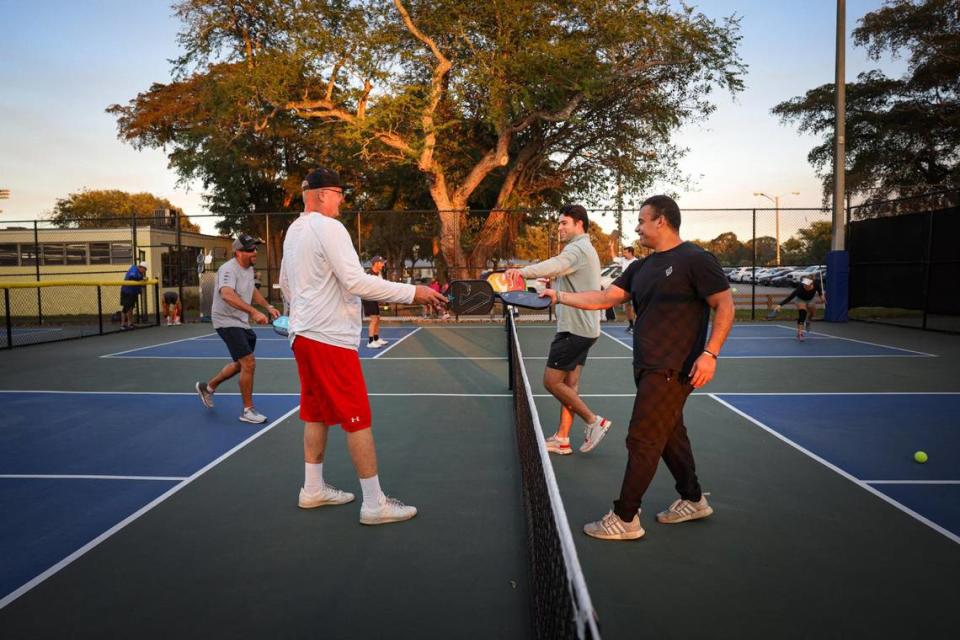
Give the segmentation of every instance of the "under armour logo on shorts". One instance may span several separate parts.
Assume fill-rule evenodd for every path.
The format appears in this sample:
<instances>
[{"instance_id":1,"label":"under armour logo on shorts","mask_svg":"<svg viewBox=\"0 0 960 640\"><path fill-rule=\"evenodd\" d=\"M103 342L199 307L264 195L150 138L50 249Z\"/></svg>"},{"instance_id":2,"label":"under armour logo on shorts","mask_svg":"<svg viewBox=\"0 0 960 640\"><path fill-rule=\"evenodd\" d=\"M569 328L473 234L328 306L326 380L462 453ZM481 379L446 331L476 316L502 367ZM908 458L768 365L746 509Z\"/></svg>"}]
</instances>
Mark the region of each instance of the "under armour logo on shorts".
<instances>
[{"instance_id":1,"label":"under armour logo on shorts","mask_svg":"<svg viewBox=\"0 0 960 640\"><path fill-rule=\"evenodd\" d=\"M351 423L358 423L360 422L360 418L355 416L356 417L351 417L350 420Z\"/></svg>"}]
</instances>

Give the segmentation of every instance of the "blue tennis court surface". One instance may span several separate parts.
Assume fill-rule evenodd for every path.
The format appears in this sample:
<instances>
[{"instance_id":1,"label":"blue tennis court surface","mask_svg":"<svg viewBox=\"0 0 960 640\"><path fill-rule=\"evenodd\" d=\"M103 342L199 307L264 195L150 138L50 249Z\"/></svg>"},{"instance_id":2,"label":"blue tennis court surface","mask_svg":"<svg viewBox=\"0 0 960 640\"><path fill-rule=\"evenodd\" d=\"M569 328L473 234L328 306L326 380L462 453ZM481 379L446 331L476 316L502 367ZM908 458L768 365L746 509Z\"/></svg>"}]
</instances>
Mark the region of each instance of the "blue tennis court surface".
<instances>
[{"instance_id":1,"label":"blue tennis court surface","mask_svg":"<svg viewBox=\"0 0 960 640\"><path fill-rule=\"evenodd\" d=\"M192 476L296 407L298 394L257 395L257 408L270 418L264 425L250 425L237 420L242 405L238 394L218 394L216 408L206 411L194 394L149 394L30 392L0 392L4 410L4 425L0 432L0 542L4 558L0 570L0 600L167 492L190 480Z\"/></svg>"},{"instance_id":2,"label":"blue tennis court surface","mask_svg":"<svg viewBox=\"0 0 960 640\"><path fill-rule=\"evenodd\" d=\"M121 358L229 359L229 353L220 337L215 332L197 337L172 341L121 352L110 354L103 357ZM256 327L257 341L255 352L256 357L264 359L294 359L288 339L275 333L271 328ZM365 327L362 332L359 352L360 358L375 358L387 352L396 344L419 329L415 327L380 327L380 337L388 342L387 346L377 349L367 348L368 335Z\"/></svg>"},{"instance_id":3,"label":"blue tennis court surface","mask_svg":"<svg viewBox=\"0 0 960 640\"><path fill-rule=\"evenodd\" d=\"M882 393L868 394L845 393L837 394L713 394L719 399L758 424L845 474L853 480L884 495L940 528L942 533L960 543L960 420L960 393ZM924 464L914 462L913 453L919 450L927 452L930 459Z\"/></svg>"},{"instance_id":4,"label":"blue tennis court surface","mask_svg":"<svg viewBox=\"0 0 960 640\"><path fill-rule=\"evenodd\" d=\"M934 357L930 354L874 343L834 336L813 331L802 342L797 339L795 326L775 324L735 324L720 354L720 358L785 358L808 357L886 357L894 356ZM632 350L633 336L626 332L625 325L605 326L603 332Z\"/></svg>"}]
</instances>

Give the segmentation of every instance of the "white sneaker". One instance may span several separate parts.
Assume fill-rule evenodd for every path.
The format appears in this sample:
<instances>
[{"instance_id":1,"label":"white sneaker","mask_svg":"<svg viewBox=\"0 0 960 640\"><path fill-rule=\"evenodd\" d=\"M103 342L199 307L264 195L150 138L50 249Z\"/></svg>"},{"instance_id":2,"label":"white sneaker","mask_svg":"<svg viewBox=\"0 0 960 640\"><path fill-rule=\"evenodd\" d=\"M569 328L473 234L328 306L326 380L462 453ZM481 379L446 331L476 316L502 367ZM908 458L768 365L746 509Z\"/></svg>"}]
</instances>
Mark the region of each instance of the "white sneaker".
<instances>
[{"instance_id":1,"label":"white sneaker","mask_svg":"<svg viewBox=\"0 0 960 640\"><path fill-rule=\"evenodd\" d=\"M298 501L298 506L303 509L309 509L327 505L340 505L352 502L355 498L354 494L337 489L327 483L323 489L309 494L303 487L300 490Z\"/></svg>"},{"instance_id":2,"label":"white sneaker","mask_svg":"<svg viewBox=\"0 0 960 640\"><path fill-rule=\"evenodd\" d=\"M195 382L195 389L203 404L208 408L213 408L214 404L213 399L213 392L211 392L205 382Z\"/></svg>"},{"instance_id":3,"label":"white sneaker","mask_svg":"<svg viewBox=\"0 0 960 640\"><path fill-rule=\"evenodd\" d=\"M560 440L556 434L545 440L545 442L547 451L559 455L568 455L572 454L572 449L568 439L565 441Z\"/></svg>"},{"instance_id":4,"label":"white sneaker","mask_svg":"<svg viewBox=\"0 0 960 640\"><path fill-rule=\"evenodd\" d=\"M684 499L679 499L673 502L668 509L657 514L657 520L661 523L671 524L708 517L713 511L706 499L707 494L703 494L700 500L696 502L692 502Z\"/></svg>"},{"instance_id":5,"label":"white sneaker","mask_svg":"<svg viewBox=\"0 0 960 640\"><path fill-rule=\"evenodd\" d=\"M598 415L596 421L592 424L586 425L584 433L584 441L579 450L583 453L589 452L597 446L611 426L613 421L605 419Z\"/></svg>"},{"instance_id":6,"label":"white sneaker","mask_svg":"<svg viewBox=\"0 0 960 640\"><path fill-rule=\"evenodd\" d=\"M382 347L388 344L388 341L385 340L381 338L378 338L375 342L377 343L379 347Z\"/></svg>"},{"instance_id":7,"label":"white sneaker","mask_svg":"<svg viewBox=\"0 0 960 640\"><path fill-rule=\"evenodd\" d=\"M639 514L635 515L632 521L624 522L611 510L600 520L586 524L583 529L586 534L595 538L607 540L629 540L638 539L644 536L645 532L640 523Z\"/></svg>"},{"instance_id":8,"label":"white sneaker","mask_svg":"<svg viewBox=\"0 0 960 640\"><path fill-rule=\"evenodd\" d=\"M243 413L237 418L241 421L253 424L260 424L267 421L267 417L259 413L253 406L248 408L244 408Z\"/></svg>"},{"instance_id":9,"label":"white sneaker","mask_svg":"<svg viewBox=\"0 0 960 640\"><path fill-rule=\"evenodd\" d=\"M381 342L379 340L375 341L368 341L367 346L367 348L374 349L378 349L382 347L383 345L379 343Z\"/></svg>"},{"instance_id":10,"label":"white sneaker","mask_svg":"<svg viewBox=\"0 0 960 640\"><path fill-rule=\"evenodd\" d=\"M405 505L397 499L383 496L377 508L368 508L365 504L361 507L360 518L361 524L368 525L377 525L408 520L417 515L417 509L412 506Z\"/></svg>"}]
</instances>

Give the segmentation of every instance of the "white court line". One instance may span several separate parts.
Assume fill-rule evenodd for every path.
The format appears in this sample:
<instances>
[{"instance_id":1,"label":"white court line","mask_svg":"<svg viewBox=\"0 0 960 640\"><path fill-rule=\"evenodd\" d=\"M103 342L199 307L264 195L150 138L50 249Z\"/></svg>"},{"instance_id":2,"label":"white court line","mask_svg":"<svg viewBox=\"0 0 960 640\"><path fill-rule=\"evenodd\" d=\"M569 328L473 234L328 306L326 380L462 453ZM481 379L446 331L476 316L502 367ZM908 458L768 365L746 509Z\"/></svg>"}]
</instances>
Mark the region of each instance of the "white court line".
<instances>
[{"instance_id":1,"label":"white court line","mask_svg":"<svg viewBox=\"0 0 960 640\"><path fill-rule=\"evenodd\" d=\"M170 341L146 346L109 354L98 356L101 358L108 358L141 350L144 350L152 348L186 341L191 341L218 334L212 333L197 336Z\"/></svg>"},{"instance_id":2,"label":"white court line","mask_svg":"<svg viewBox=\"0 0 960 640\"><path fill-rule=\"evenodd\" d=\"M719 357L731 360L763 359L772 358L903 358L909 357L914 358L918 357L937 358L935 354L896 347L863 340L855 340L851 338L845 338L815 331L810 331L806 335L837 340L845 340L849 342L857 342L875 347L897 351L901 351L905 353L882 353L857 356L851 355L788 355L766 356L726 356L721 353ZM602 334L633 351L633 348L618 338L601 329ZM762 340L766 338L735 337L726 339L749 340ZM795 330L778 324L765 326L779 327L782 329ZM772 338L778 340L781 338Z\"/></svg>"},{"instance_id":3,"label":"white court line","mask_svg":"<svg viewBox=\"0 0 960 640\"><path fill-rule=\"evenodd\" d=\"M754 396L873 396L896 395L960 395L960 392L705 392L693 391L690 396ZM588 394L579 394L579 397L625 397L634 398L637 393L618 393ZM534 397L554 397L550 394L538 394Z\"/></svg>"},{"instance_id":4,"label":"white court line","mask_svg":"<svg viewBox=\"0 0 960 640\"><path fill-rule=\"evenodd\" d=\"M93 549L136 520L175 494L214 467L232 455L269 431L299 409L298 405L272 423L237 445L155 499L46 570L4 597L0 601L0 610Z\"/></svg>"},{"instance_id":5,"label":"white court line","mask_svg":"<svg viewBox=\"0 0 960 640\"><path fill-rule=\"evenodd\" d=\"M784 354L780 355L725 355L721 352L720 359L831 359L854 358L882 358L905 357L938 357L934 355L874 343L864 342L869 345L904 352L906 353L876 354L854 355L807 355L803 354L793 355ZM603 330L600 332L632 352L632 347ZM824 337L840 340L846 340L854 342L863 342L861 341L822 334L817 334ZM763 339L761 338L742 338L746 339Z\"/></svg>"},{"instance_id":6,"label":"white court line","mask_svg":"<svg viewBox=\"0 0 960 640\"><path fill-rule=\"evenodd\" d=\"M923 352L916 351L888 345L855 339L827 334L819 332L811 331L806 334L812 336L824 336L839 340L843 340L867 345L889 349L900 351L927 357L938 357L937 355Z\"/></svg>"},{"instance_id":7,"label":"white court line","mask_svg":"<svg viewBox=\"0 0 960 640\"><path fill-rule=\"evenodd\" d=\"M862 482L869 484L888 485L960 485L960 480L863 480Z\"/></svg>"},{"instance_id":8,"label":"white court line","mask_svg":"<svg viewBox=\"0 0 960 640\"><path fill-rule=\"evenodd\" d=\"M853 483L899 510L931 528L956 543L960 545L960 536L955 534L879 491L840 468L817 455L746 413L742 411L713 394L709 394L714 400L766 431L770 434Z\"/></svg>"},{"instance_id":9,"label":"white court line","mask_svg":"<svg viewBox=\"0 0 960 640\"><path fill-rule=\"evenodd\" d=\"M417 327L412 331L394 342L382 350L376 355L368 359L378 359L383 355L388 352L409 337L420 331L421 327Z\"/></svg>"},{"instance_id":10,"label":"white court line","mask_svg":"<svg viewBox=\"0 0 960 640\"><path fill-rule=\"evenodd\" d=\"M64 390L18 390L7 389L0 390L0 394L12 394L16 393L37 394L45 393L58 394L89 395L155 395L184 396L197 396L196 391L174 392L144 391L98 391ZM299 393L264 393L256 392L255 395L260 396L299 396ZM236 396L241 395L239 392L217 392L215 396Z\"/></svg>"},{"instance_id":11,"label":"white court line","mask_svg":"<svg viewBox=\"0 0 960 640\"><path fill-rule=\"evenodd\" d=\"M0 474L0 479L65 479L72 480L77 479L100 480L133 480L156 481L182 481L188 479L187 477L168 477L146 476L125 476L103 475L71 475L49 474Z\"/></svg>"},{"instance_id":12,"label":"white court line","mask_svg":"<svg viewBox=\"0 0 960 640\"><path fill-rule=\"evenodd\" d=\"M113 359L143 359L166 360L214 360L225 361L231 357L226 353L222 356L151 356L129 355L99 356L105 358L109 357ZM256 356L256 361L267 360L295 360L292 355L288 357L279 357Z\"/></svg>"},{"instance_id":13,"label":"white court line","mask_svg":"<svg viewBox=\"0 0 960 640\"><path fill-rule=\"evenodd\" d=\"M190 392L122 391L70 391L48 390L0 390L0 394L14 394L18 393L29 394L41 394L45 393L52 394L88 395L153 395L176 396L197 396L195 391ZM504 394L492 393L488 394L480 393L426 393L404 392L402 393L368 393L367 396L388 397L512 397L512 394ZM255 392L255 396L299 397L300 393L265 393ZM217 392L214 396L240 396L239 392Z\"/></svg>"}]
</instances>

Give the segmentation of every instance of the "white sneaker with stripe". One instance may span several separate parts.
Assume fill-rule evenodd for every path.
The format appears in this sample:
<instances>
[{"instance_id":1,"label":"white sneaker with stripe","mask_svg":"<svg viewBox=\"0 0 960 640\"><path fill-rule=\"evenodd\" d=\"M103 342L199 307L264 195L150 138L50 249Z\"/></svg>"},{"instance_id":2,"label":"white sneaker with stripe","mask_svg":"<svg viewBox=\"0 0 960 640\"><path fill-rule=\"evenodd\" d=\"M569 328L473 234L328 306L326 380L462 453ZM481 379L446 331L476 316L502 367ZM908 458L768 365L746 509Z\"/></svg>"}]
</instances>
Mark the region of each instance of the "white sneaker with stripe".
<instances>
[{"instance_id":1,"label":"white sneaker with stripe","mask_svg":"<svg viewBox=\"0 0 960 640\"><path fill-rule=\"evenodd\" d=\"M644 536L645 532L640 523L639 514L635 515L631 522L624 522L611 510L600 520L586 524L583 529L586 534L595 538L607 540L629 540L638 539Z\"/></svg>"},{"instance_id":2,"label":"white sneaker with stripe","mask_svg":"<svg viewBox=\"0 0 960 640\"><path fill-rule=\"evenodd\" d=\"M708 503L706 496L710 494L704 493L699 501L695 502L683 499L679 499L673 502L668 509L657 514L657 519L659 523L671 524L705 518L712 514L713 510Z\"/></svg>"}]
</instances>

